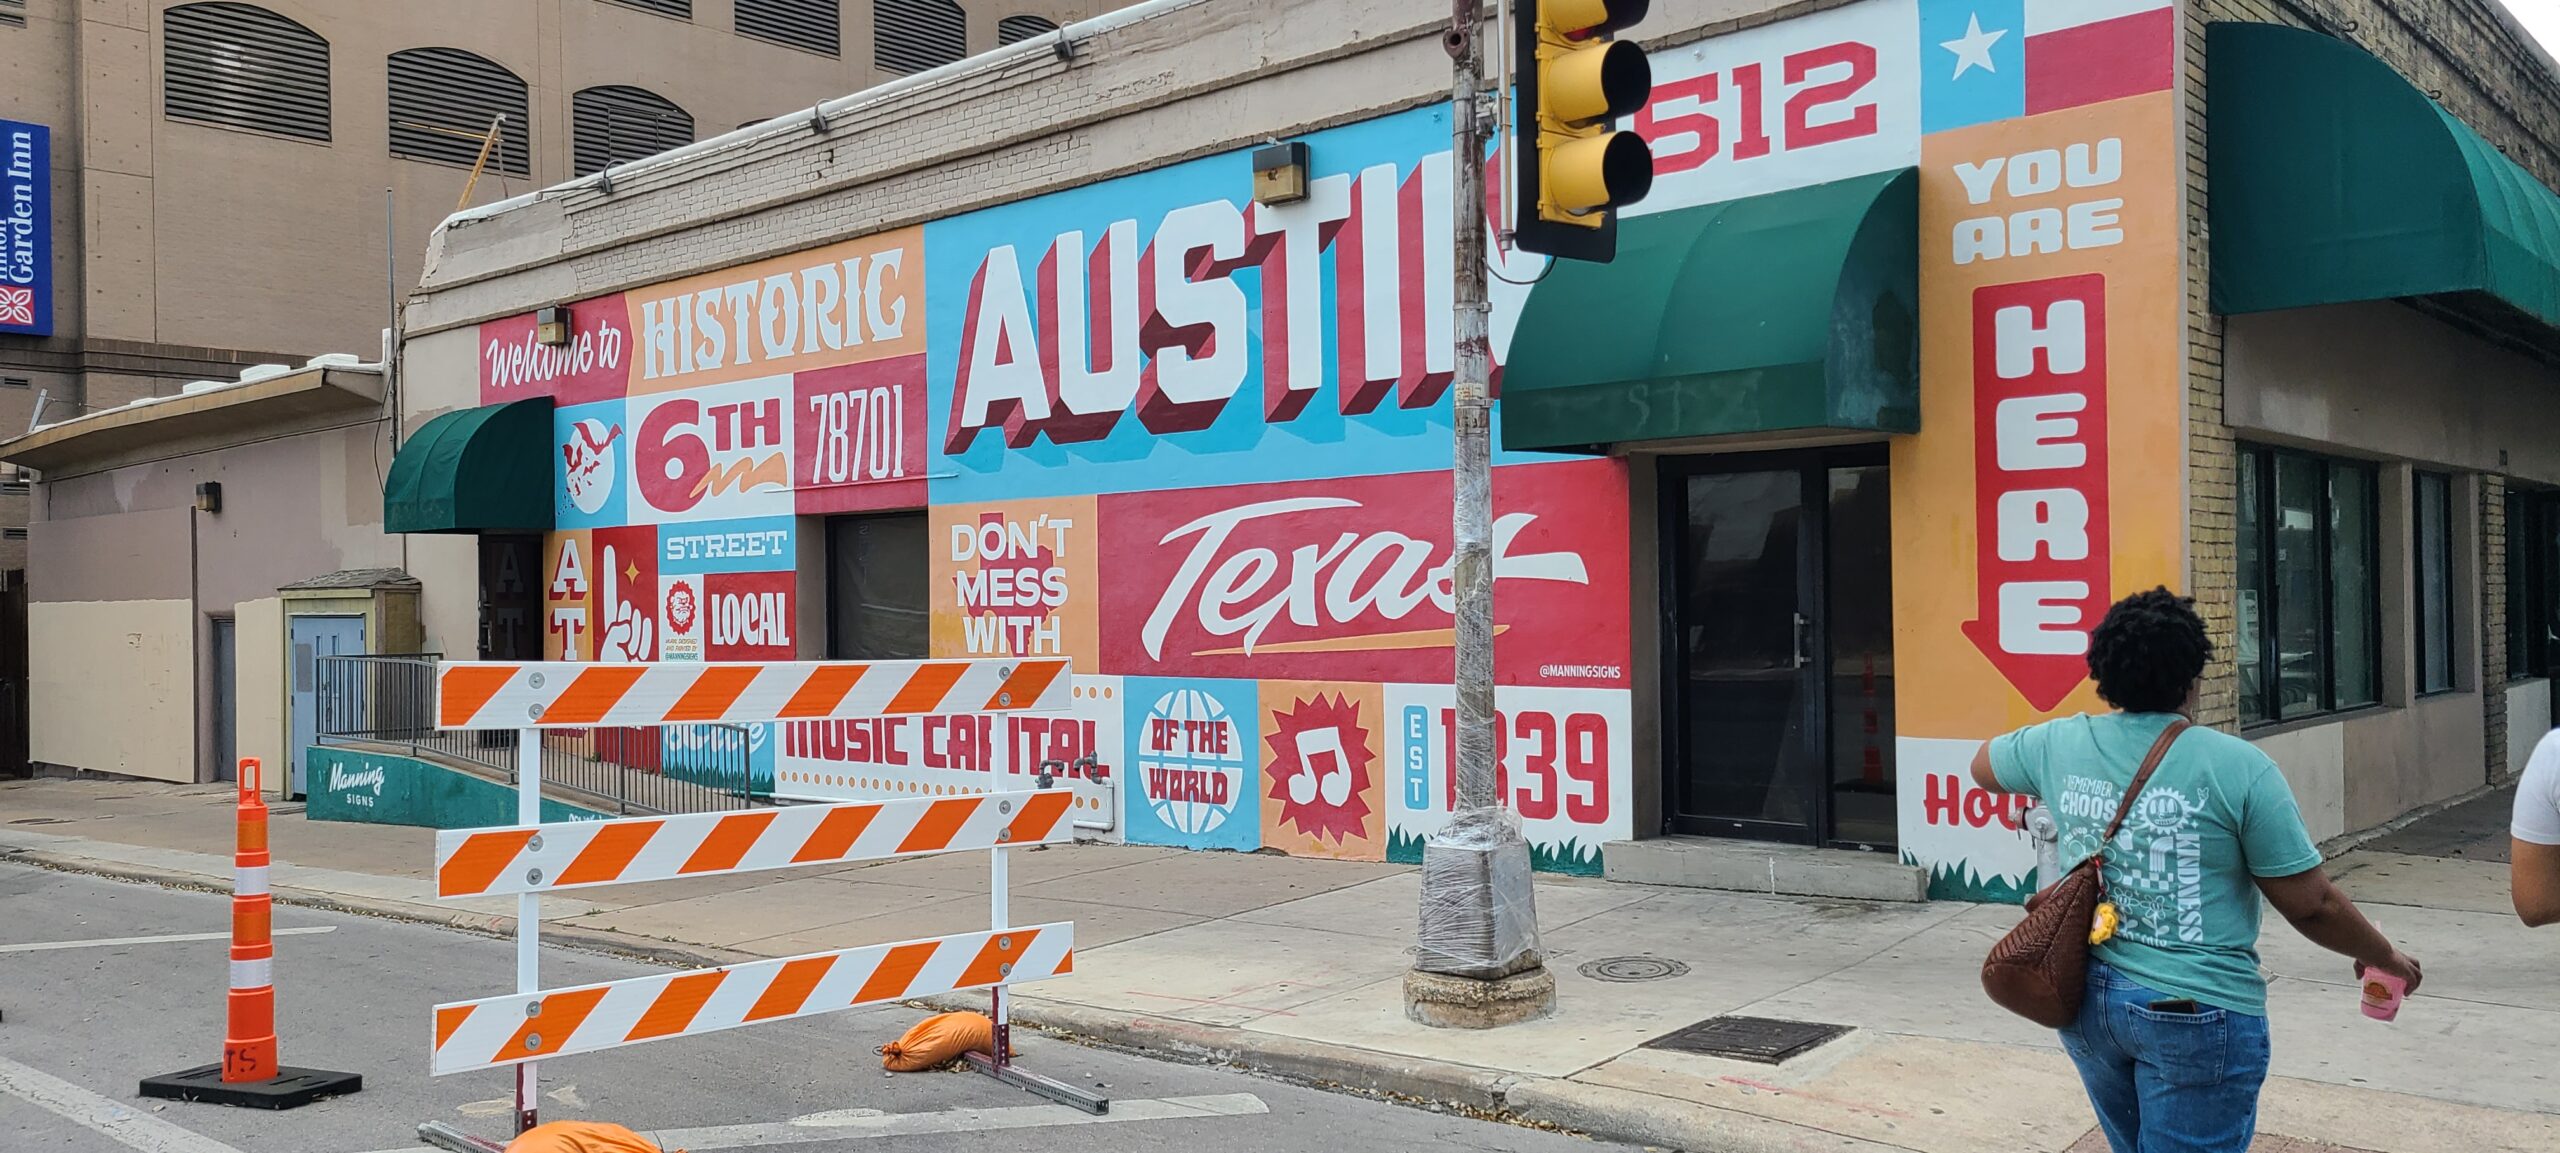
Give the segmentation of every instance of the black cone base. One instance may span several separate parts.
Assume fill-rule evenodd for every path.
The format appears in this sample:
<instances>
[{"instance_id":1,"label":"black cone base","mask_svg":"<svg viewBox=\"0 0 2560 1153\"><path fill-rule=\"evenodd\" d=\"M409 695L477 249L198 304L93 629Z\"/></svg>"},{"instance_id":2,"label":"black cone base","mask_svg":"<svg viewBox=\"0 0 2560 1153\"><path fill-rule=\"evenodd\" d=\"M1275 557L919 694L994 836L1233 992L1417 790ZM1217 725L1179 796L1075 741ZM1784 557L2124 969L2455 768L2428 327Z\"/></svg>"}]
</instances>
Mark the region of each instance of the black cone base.
<instances>
[{"instance_id":1,"label":"black cone base","mask_svg":"<svg viewBox=\"0 0 2560 1153\"><path fill-rule=\"evenodd\" d=\"M264 1081L228 1083L222 1080L222 1066L214 1064L145 1079L140 1084L139 1096L274 1110L297 1108L327 1098L360 1092L364 1083L360 1074L286 1067L275 1077Z\"/></svg>"}]
</instances>

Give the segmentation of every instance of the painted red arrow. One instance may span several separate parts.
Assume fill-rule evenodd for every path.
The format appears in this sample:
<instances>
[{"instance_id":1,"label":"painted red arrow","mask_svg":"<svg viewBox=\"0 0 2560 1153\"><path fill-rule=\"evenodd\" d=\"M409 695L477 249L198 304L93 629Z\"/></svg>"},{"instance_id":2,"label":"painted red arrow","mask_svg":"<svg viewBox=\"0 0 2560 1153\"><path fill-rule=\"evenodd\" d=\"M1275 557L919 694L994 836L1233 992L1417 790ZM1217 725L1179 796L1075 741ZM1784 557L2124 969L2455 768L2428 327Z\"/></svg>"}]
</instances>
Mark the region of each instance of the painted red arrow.
<instances>
[{"instance_id":1,"label":"painted red arrow","mask_svg":"<svg viewBox=\"0 0 2560 1153\"><path fill-rule=\"evenodd\" d=\"M2086 642L2110 600L2104 277L2087 275L1981 288L1973 296L1978 615L1961 630L2033 709L2050 713L2087 677Z\"/></svg>"}]
</instances>

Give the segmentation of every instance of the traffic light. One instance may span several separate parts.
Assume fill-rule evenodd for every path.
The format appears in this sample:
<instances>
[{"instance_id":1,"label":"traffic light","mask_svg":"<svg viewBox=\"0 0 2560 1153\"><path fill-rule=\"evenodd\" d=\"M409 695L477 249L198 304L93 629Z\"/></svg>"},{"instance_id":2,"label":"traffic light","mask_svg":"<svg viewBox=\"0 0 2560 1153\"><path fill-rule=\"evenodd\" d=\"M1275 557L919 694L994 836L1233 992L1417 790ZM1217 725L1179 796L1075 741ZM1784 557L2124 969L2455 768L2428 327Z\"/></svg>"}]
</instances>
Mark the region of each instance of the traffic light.
<instances>
[{"instance_id":1,"label":"traffic light","mask_svg":"<svg viewBox=\"0 0 2560 1153\"><path fill-rule=\"evenodd\" d=\"M1614 121L1643 107L1652 87L1649 61L1638 44L1611 39L1613 34L1643 19L1649 0L1517 0L1514 41L1523 49L1518 71L1519 101L1523 116L1512 191L1518 209L1512 244L1518 249L1563 258L1607 263L1615 254L1615 210L1644 198L1653 178L1651 148L1635 133L1615 130Z\"/></svg>"}]
</instances>

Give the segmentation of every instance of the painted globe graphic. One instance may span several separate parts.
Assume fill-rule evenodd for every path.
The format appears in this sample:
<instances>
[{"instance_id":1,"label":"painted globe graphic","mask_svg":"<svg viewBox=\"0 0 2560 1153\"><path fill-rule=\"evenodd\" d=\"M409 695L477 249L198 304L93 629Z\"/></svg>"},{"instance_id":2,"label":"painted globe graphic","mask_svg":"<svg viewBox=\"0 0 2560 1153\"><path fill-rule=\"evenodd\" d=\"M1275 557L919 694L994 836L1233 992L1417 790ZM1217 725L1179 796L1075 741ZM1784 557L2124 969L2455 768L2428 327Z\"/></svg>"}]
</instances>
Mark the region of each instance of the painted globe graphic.
<instances>
[{"instance_id":1,"label":"painted globe graphic","mask_svg":"<svg viewBox=\"0 0 2560 1153\"><path fill-rule=\"evenodd\" d=\"M1211 695L1186 688L1163 695L1150 708L1138 746L1137 775L1153 814L1167 826L1183 834L1202 835L1218 830L1231 816L1242 790L1249 752L1230 712Z\"/></svg>"}]
</instances>

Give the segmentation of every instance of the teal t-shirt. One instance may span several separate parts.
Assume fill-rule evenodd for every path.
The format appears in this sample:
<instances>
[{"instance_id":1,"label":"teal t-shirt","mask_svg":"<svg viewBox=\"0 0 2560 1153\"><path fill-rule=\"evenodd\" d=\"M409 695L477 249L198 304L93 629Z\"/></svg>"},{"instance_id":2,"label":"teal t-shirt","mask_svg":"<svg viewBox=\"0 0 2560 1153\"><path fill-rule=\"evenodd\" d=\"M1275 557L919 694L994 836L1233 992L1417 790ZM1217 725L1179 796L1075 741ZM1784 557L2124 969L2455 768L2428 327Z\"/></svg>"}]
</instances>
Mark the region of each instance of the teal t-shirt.
<instances>
[{"instance_id":1,"label":"teal t-shirt","mask_svg":"<svg viewBox=\"0 0 2560 1153\"><path fill-rule=\"evenodd\" d=\"M2291 876L2319 866L2323 859L2303 824L2296 801L2273 761L2246 741L2215 730L2192 726L2173 745L2105 854L2104 879L2122 919L2117 935L2095 949L2095 957L2145 986L2250 1016L2265 1015L2265 987L2256 950L2263 906L2253 878ZM2066 868L2094 854L2134 774L2172 715L2116 713L2065 717L1996 737L1990 744L1991 764L2003 789L2040 798L2059 823L2061 860Z\"/></svg>"}]
</instances>

